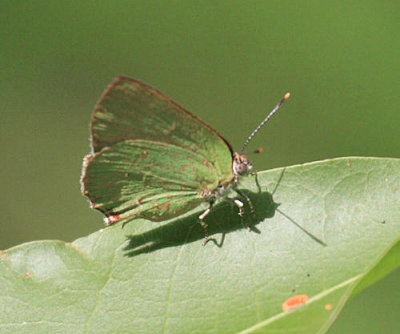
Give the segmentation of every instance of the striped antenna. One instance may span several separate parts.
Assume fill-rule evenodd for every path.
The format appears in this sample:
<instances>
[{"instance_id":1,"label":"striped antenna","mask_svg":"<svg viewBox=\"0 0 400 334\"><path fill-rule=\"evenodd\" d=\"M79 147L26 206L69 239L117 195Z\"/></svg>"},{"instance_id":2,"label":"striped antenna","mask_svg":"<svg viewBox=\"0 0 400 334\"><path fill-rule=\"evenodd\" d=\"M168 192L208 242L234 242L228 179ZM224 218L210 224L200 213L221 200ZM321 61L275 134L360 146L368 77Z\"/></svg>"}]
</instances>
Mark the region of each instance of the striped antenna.
<instances>
[{"instance_id":1,"label":"striped antenna","mask_svg":"<svg viewBox=\"0 0 400 334\"><path fill-rule=\"evenodd\" d=\"M247 139L243 146L241 151L240 154L244 154L243 153L249 143L253 138L255 135L265 124L280 108L285 101L290 97L290 93L288 91L282 99L268 115L258 126L250 135Z\"/></svg>"}]
</instances>

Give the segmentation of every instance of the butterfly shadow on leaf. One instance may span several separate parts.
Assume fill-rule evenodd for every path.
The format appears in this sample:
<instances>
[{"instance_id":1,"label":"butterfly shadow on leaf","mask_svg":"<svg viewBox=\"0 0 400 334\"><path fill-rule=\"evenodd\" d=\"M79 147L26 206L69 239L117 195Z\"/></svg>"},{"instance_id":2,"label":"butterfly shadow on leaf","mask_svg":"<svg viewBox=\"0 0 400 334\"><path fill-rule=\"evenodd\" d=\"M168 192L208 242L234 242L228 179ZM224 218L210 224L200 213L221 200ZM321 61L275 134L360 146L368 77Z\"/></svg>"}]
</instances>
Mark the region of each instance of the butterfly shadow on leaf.
<instances>
[{"instance_id":1,"label":"butterfly shadow on leaf","mask_svg":"<svg viewBox=\"0 0 400 334\"><path fill-rule=\"evenodd\" d=\"M245 231L250 228L251 233L261 233L255 225L269 223L264 219L273 217L279 204L274 202L271 193L267 192L259 192L255 193L247 190L241 190L245 195L249 197L255 209L253 214L245 200L241 199L244 203L244 212L243 217L238 215L238 208L228 200L222 201L213 207L213 209L205 220L208 225L209 240L205 247L210 247L215 246L222 247L225 235L231 232L241 229ZM171 223L140 234L128 236L129 243L124 249L126 256L131 257L169 247L174 247L193 242L198 242L200 248L205 236L204 230L198 222L198 217L200 213L198 213L175 220Z\"/></svg>"}]
</instances>

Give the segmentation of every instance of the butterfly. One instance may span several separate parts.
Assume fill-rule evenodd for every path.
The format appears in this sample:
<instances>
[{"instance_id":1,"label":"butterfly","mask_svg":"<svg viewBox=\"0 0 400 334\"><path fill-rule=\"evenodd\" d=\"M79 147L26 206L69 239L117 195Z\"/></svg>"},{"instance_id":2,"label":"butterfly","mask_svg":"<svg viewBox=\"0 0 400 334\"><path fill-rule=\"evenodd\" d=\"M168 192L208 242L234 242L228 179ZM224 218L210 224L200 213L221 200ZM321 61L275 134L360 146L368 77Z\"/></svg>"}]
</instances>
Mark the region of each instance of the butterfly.
<instances>
[{"instance_id":1,"label":"butterfly","mask_svg":"<svg viewBox=\"0 0 400 334\"><path fill-rule=\"evenodd\" d=\"M204 245L208 239L207 225L204 220L218 199L225 198L228 193L233 190L246 199L253 209L250 199L237 188L240 177L249 173L253 166L243 152L252 138L289 97L289 92L248 138L240 153L236 153L228 142L214 129L153 88L135 80L125 77L117 77L107 88L95 107L91 123L91 144L92 152L84 158L81 181L82 193L88 197L92 208L100 211L106 216L105 221L107 226L119 222L125 223L139 217L154 221L163 221L181 215L205 202L209 203L208 208L197 218L205 230ZM239 209L239 215L243 212L243 202L237 199L231 199Z\"/></svg>"}]
</instances>

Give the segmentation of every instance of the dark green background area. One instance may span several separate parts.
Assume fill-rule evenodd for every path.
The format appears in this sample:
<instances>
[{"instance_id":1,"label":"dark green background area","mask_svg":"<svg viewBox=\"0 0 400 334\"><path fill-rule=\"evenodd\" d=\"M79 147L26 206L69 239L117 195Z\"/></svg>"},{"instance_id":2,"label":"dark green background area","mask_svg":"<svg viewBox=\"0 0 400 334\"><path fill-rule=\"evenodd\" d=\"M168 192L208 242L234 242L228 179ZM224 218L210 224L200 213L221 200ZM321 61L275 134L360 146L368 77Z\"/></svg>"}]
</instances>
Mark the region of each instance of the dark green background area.
<instances>
[{"instance_id":1,"label":"dark green background area","mask_svg":"<svg viewBox=\"0 0 400 334\"><path fill-rule=\"evenodd\" d=\"M400 157L399 133L400 5L398 1L327 2L313 1L95 1L0 1L0 134L1 152L0 175L0 250L29 240L58 239L69 241L102 228L102 216L89 209L87 201L80 194L79 178L83 156L89 152L89 121L93 106L108 83L117 75L126 75L142 81L158 89L215 128L239 150L248 135L288 90L293 94L283 109L256 137L251 147L264 147L264 154L252 157L258 170L341 156L363 156ZM400 309L400 272L396 271L349 303L329 333L396 333L400 331L398 316Z\"/></svg>"}]
</instances>

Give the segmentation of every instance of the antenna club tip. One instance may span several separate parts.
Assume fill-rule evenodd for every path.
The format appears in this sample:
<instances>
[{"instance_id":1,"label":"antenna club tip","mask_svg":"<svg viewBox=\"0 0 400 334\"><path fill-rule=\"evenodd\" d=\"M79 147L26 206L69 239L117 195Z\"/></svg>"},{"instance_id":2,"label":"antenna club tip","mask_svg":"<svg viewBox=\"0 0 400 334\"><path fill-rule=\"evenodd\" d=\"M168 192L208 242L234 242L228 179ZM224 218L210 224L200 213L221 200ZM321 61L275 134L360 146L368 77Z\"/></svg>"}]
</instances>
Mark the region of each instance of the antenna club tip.
<instances>
[{"instance_id":1,"label":"antenna club tip","mask_svg":"<svg viewBox=\"0 0 400 334\"><path fill-rule=\"evenodd\" d=\"M284 101L285 100L289 99L290 95L290 94L291 93L287 92L284 97Z\"/></svg>"}]
</instances>

